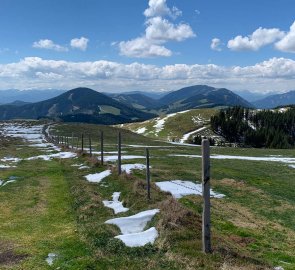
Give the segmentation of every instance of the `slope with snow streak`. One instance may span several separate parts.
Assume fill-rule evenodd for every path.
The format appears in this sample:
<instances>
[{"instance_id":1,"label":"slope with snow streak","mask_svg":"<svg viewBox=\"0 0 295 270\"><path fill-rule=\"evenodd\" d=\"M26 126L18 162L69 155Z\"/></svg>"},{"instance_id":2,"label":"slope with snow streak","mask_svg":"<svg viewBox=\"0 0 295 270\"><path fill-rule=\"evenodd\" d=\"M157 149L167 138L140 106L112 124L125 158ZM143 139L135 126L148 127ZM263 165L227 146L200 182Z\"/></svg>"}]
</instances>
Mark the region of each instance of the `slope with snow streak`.
<instances>
[{"instance_id":1,"label":"slope with snow streak","mask_svg":"<svg viewBox=\"0 0 295 270\"><path fill-rule=\"evenodd\" d=\"M189 137L194 134L199 133L199 132L204 130L208 128L209 127L202 127L198 129L185 134L184 135L180 141L178 142L183 143L188 140Z\"/></svg>"}]
</instances>

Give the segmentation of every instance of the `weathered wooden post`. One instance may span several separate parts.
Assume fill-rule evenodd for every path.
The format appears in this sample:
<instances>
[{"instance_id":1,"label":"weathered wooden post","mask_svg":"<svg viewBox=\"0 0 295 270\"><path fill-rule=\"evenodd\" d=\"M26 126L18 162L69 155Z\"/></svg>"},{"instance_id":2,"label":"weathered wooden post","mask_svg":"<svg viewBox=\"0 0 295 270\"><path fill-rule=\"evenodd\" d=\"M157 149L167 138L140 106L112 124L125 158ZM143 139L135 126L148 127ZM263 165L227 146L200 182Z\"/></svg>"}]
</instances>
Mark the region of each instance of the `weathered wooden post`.
<instances>
[{"instance_id":1,"label":"weathered wooden post","mask_svg":"<svg viewBox=\"0 0 295 270\"><path fill-rule=\"evenodd\" d=\"M71 143L71 147L73 150L74 146L74 134L72 131Z\"/></svg>"},{"instance_id":2,"label":"weathered wooden post","mask_svg":"<svg viewBox=\"0 0 295 270\"><path fill-rule=\"evenodd\" d=\"M122 173L121 168L121 132L119 132L118 137L118 174L120 175Z\"/></svg>"},{"instance_id":3,"label":"weathered wooden post","mask_svg":"<svg viewBox=\"0 0 295 270\"><path fill-rule=\"evenodd\" d=\"M92 155L92 147L91 140L91 136L90 133L88 138L89 142L89 153L91 157Z\"/></svg>"},{"instance_id":4,"label":"weathered wooden post","mask_svg":"<svg viewBox=\"0 0 295 270\"><path fill-rule=\"evenodd\" d=\"M81 149L83 153L84 150L84 133L82 133L81 136Z\"/></svg>"},{"instance_id":5,"label":"weathered wooden post","mask_svg":"<svg viewBox=\"0 0 295 270\"><path fill-rule=\"evenodd\" d=\"M146 173L147 189L147 197L149 201L151 199L150 192L150 167L149 163L150 165L149 158L149 150L150 149L146 148Z\"/></svg>"},{"instance_id":6,"label":"weathered wooden post","mask_svg":"<svg viewBox=\"0 0 295 270\"><path fill-rule=\"evenodd\" d=\"M212 251L211 248L211 240L210 207L210 147L209 140L207 139L203 139L202 142L202 180L203 202L203 206L202 227L202 238L203 252L205 253L209 253Z\"/></svg>"},{"instance_id":7,"label":"weathered wooden post","mask_svg":"<svg viewBox=\"0 0 295 270\"><path fill-rule=\"evenodd\" d=\"M104 161L104 148L103 150L104 146L104 135L102 130L100 133L101 144L100 149L101 147L100 151L101 149L101 165L103 165Z\"/></svg>"},{"instance_id":8,"label":"weathered wooden post","mask_svg":"<svg viewBox=\"0 0 295 270\"><path fill-rule=\"evenodd\" d=\"M77 138L77 142L76 147L76 151L78 151L79 147L79 141L80 137L78 135Z\"/></svg>"}]
</instances>

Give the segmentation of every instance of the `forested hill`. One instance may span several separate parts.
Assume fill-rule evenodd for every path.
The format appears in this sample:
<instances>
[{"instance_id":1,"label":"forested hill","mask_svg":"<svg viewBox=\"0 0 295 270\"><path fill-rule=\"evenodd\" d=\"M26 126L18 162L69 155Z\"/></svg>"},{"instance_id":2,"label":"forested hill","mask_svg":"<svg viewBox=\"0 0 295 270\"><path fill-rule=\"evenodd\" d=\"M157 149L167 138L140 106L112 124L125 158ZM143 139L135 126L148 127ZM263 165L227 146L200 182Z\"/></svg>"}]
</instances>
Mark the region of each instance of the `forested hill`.
<instances>
[{"instance_id":1,"label":"forested hill","mask_svg":"<svg viewBox=\"0 0 295 270\"><path fill-rule=\"evenodd\" d=\"M247 109L240 107L233 107L221 111L216 115L211 117L211 124L213 131L224 137L228 141L232 143L236 143L242 146L244 146L274 148L294 148L295 144L295 107L291 107L287 109L269 110L264 110L260 111Z\"/></svg>"}]
</instances>

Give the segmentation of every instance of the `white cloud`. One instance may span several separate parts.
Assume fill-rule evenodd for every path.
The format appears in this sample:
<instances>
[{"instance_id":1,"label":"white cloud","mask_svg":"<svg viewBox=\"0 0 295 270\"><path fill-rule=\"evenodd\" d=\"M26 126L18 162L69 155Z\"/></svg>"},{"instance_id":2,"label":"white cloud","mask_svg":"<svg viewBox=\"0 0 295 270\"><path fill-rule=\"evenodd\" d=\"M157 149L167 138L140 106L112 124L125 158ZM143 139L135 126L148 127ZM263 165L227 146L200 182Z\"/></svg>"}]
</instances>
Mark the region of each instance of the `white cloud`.
<instances>
[{"instance_id":1,"label":"white cloud","mask_svg":"<svg viewBox=\"0 0 295 270\"><path fill-rule=\"evenodd\" d=\"M16 88L20 89L39 88L58 88L69 89L80 86L84 86L91 87L100 91L122 91L139 89L146 90L175 90L185 86L197 84L206 84L218 87L225 87L235 90L248 89L263 92L272 90L277 92L280 90L289 90L294 88L295 80L295 61L290 59L280 58L273 58L263 62L250 66L243 67L239 66L227 67L212 64L202 65L197 64L191 65L183 64L167 65L163 67L138 63L125 64L107 61L81 62L74 62L51 60L47 60L37 57L27 57L15 63L4 64L0 65L0 89L5 89Z\"/></svg>"},{"instance_id":2,"label":"white cloud","mask_svg":"<svg viewBox=\"0 0 295 270\"><path fill-rule=\"evenodd\" d=\"M76 38L72 39L70 44L72 48L74 48L84 51L86 50L88 45L89 39L85 38L86 37L82 37L80 38Z\"/></svg>"},{"instance_id":3,"label":"white cloud","mask_svg":"<svg viewBox=\"0 0 295 270\"><path fill-rule=\"evenodd\" d=\"M119 43L120 50L121 54L130 57L144 58L153 57L163 56L164 57L168 57L172 55L172 52L168 49L163 46L155 44L149 40L144 37L140 38L138 38L128 41L124 42L124 41Z\"/></svg>"},{"instance_id":4,"label":"white cloud","mask_svg":"<svg viewBox=\"0 0 295 270\"><path fill-rule=\"evenodd\" d=\"M178 8L174 7L171 9L166 5L166 0L149 0L149 7L144 12L144 14L147 18L145 22L146 27L145 32L142 36L126 41L122 41L117 44L120 50L120 54L129 57L145 58L152 57L168 57L173 54L171 50L168 49L163 45L172 41L180 42L196 36L189 24L183 23L176 24L163 17L168 16L174 18L181 16L182 12Z\"/></svg>"},{"instance_id":5,"label":"white cloud","mask_svg":"<svg viewBox=\"0 0 295 270\"><path fill-rule=\"evenodd\" d=\"M41 39L41 40L34 42L33 45L34 48L42 49L46 49L53 50L61 52L68 51L68 48L65 47L54 43L52 40L46 39Z\"/></svg>"},{"instance_id":6,"label":"white cloud","mask_svg":"<svg viewBox=\"0 0 295 270\"><path fill-rule=\"evenodd\" d=\"M232 50L237 51L249 50L256 51L260 49L262 47L271 44L285 36L285 33L279 29L275 28L269 29L260 27L256 30L250 35L244 37L240 35L228 41L227 47Z\"/></svg>"},{"instance_id":7,"label":"white cloud","mask_svg":"<svg viewBox=\"0 0 295 270\"><path fill-rule=\"evenodd\" d=\"M216 51L220 51L222 50L220 46L222 45L221 40L217 38L213 38L211 42L211 46L210 44L211 49Z\"/></svg>"},{"instance_id":8,"label":"white cloud","mask_svg":"<svg viewBox=\"0 0 295 270\"><path fill-rule=\"evenodd\" d=\"M154 17L150 19L146 22L147 27L145 33L145 35L146 39L151 40L157 42L178 41L179 42L184 40L195 36L195 35L191 28L188 24L181 23L181 24L176 25L172 23L167 20L160 17Z\"/></svg>"},{"instance_id":9,"label":"white cloud","mask_svg":"<svg viewBox=\"0 0 295 270\"><path fill-rule=\"evenodd\" d=\"M146 9L143 14L147 17L154 17L161 16L161 17L165 16L169 16L175 19L177 17L182 15L182 13L177 7L173 6L171 10L166 4L166 0L149 0L149 8Z\"/></svg>"},{"instance_id":10,"label":"white cloud","mask_svg":"<svg viewBox=\"0 0 295 270\"><path fill-rule=\"evenodd\" d=\"M275 46L277 49L281 51L295 53L295 21L294 21L290 28L290 31L279 41L275 44Z\"/></svg>"}]
</instances>

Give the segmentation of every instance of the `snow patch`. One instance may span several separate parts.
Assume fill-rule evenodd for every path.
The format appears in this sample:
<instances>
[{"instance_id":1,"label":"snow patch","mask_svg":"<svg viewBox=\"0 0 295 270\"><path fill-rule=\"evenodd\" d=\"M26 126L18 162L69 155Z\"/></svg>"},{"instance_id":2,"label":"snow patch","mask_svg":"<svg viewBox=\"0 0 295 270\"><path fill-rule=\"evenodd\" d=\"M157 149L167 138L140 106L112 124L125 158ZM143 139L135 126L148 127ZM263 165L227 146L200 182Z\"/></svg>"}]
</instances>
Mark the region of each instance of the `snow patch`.
<instances>
[{"instance_id":1,"label":"snow patch","mask_svg":"<svg viewBox=\"0 0 295 270\"><path fill-rule=\"evenodd\" d=\"M54 261L57 257L57 254L53 253L49 253L47 258L45 259L48 265L52 266Z\"/></svg>"},{"instance_id":2,"label":"snow patch","mask_svg":"<svg viewBox=\"0 0 295 270\"><path fill-rule=\"evenodd\" d=\"M128 174L132 173L131 172L131 170L135 170L135 169L139 170L143 170L146 169L146 165L142 164L141 164L135 163L137 164L127 164L121 165L122 172L123 171L124 171Z\"/></svg>"},{"instance_id":3,"label":"snow patch","mask_svg":"<svg viewBox=\"0 0 295 270\"><path fill-rule=\"evenodd\" d=\"M261 157L241 156L221 155L211 155L210 158L215 159L230 159L241 160L258 161L262 161L279 162L289 164L294 164L295 166L295 158L289 157L279 157L271 156ZM176 154L171 154L167 156L171 156L180 157L197 158L201 158L201 155L196 155Z\"/></svg>"},{"instance_id":4,"label":"snow patch","mask_svg":"<svg viewBox=\"0 0 295 270\"><path fill-rule=\"evenodd\" d=\"M207 127L202 127L198 129L191 132L187 133L183 135L182 139L180 139L180 143L185 143L183 142L187 141L190 136L203 130L207 129Z\"/></svg>"},{"instance_id":5,"label":"snow patch","mask_svg":"<svg viewBox=\"0 0 295 270\"><path fill-rule=\"evenodd\" d=\"M111 170L106 170L104 171L99 173L86 175L85 177L87 180L88 181L94 183L99 183L105 178L111 174Z\"/></svg>"},{"instance_id":6,"label":"snow patch","mask_svg":"<svg viewBox=\"0 0 295 270\"><path fill-rule=\"evenodd\" d=\"M147 224L154 216L154 215L160 211L159 209L152 209L154 210L149 210L138 213L138 214L127 217L124 217L107 220L105 223L108 224L112 224L118 226L120 229L122 234L130 234L142 232Z\"/></svg>"},{"instance_id":7,"label":"snow patch","mask_svg":"<svg viewBox=\"0 0 295 270\"><path fill-rule=\"evenodd\" d=\"M202 184L197 184L190 181L176 180L171 180L173 181L156 182L156 185L163 191L171 193L173 197L178 198L180 198L187 195L202 195ZM222 198L226 195L216 193L210 189L210 193L211 197L218 198Z\"/></svg>"},{"instance_id":8,"label":"snow patch","mask_svg":"<svg viewBox=\"0 0 295 270\"><path fill-rule=\"evenodd\" d=\"M112 196L112 201L103 200L104 207L105 206L109 208L113 209L115 214L122 213L120 212L125 212L129 210L129 208L125 208L123 205L123 202L120 202L119 199L121 192L114 192Z\"/></svg>"},{"instance_id":9,"label":"snow patch","mask_svg":"<svg viewBox=\"0 0 295 270\"><path fill-rule=\"evenodd\" d=\"M121 160L139 159L143 159L147 158L145 156L131 155L122 155L121 158ZM107 161L113 162L118 160L118 155L115 155L111 156L106 156L105 155L104 160Z\"/></svg>"},{"instance_id":10,"label":"snow patch","mask_svg":"<svg viewBox=\"0 0 295 270\"><path fill-rule=\"evenodd\" d=\"M76 153L68 152L59 152L59 153L47 155L43 155L35 156L28 158L24 159L26 160L30 160L43 159L45 161L49 161L53 158L57 158L64 159L73 158L77 156L77 154Z\"/></svg>"},{"instance_id":11,"label":"snow patch","mask_svg":"<svg viewBox=\"0 0 295 270\"><path fill-rule=\"evenodd\" d=\"M135 132L135 133L140 134L141 134L145 133L146 129L146 127L144 127L137 129Z\"/></svg>"},{"instance_id":12,"label":"snow patch","mask_svg":"<svg viewBox=\"0 0 295 270\"><path fill-rule=\"evenodd\" d=\"M14 168L17 166L13 166L0 164L0 169L6 169L10 168Z\"/></svg>"},{"instance_id":13,"label":"snow patch","mask_svg":"<svg viewBox=\"0 0 295 270\"><path fill-rule=\"evenodd\" d=\"M2 181L1 187L5 186L10 183L16 182L16 180L9 180L4 182Z\"/></svg>"},{"instance_id":14,"label":"snow patch","mask_svg":"<svg viewBox=\"0 0 295 270\"><path fill-rule=\"evenodd\" d=\"M80 170L89 169L90 167L85 165L78 168Z\"/></svg>"},{"instance_id":15,"label":"snow patch","mask_svg":"<svg viewBox=\"0 0 295 270\"><path fill-rule=\"evenodd\" d=\"M137 233L121 235L114 237L121 240L126 246L131 247L136 247L143 246L149 243L153 244L157 237L158 237L158 233L155 227L153 227L145 231Z\"/></svg>"}]
</instances>

